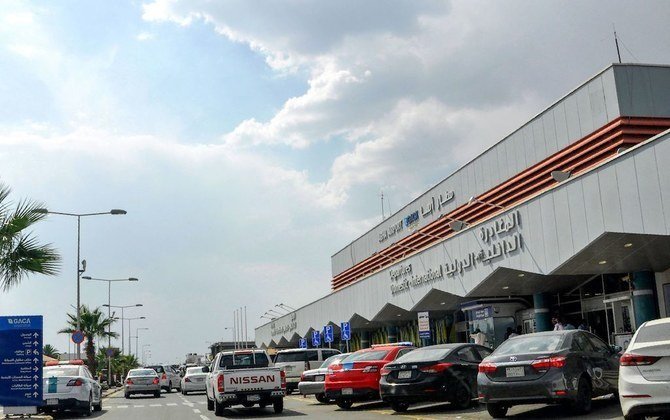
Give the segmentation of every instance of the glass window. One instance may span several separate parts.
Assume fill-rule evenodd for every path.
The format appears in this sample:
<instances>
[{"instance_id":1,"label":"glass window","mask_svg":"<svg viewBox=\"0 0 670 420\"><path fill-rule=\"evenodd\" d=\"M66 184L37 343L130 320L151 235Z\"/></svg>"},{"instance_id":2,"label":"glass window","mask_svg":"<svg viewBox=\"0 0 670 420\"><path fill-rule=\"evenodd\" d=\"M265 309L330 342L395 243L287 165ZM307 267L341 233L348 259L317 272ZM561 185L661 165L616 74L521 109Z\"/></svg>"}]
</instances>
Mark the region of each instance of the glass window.
<instances>
[{"instance_id":1,"label":"glass window","mask_svg":"<svg viewBox=\"0 0 670 420\"><path fill-rule=\"evenodd\" d=\"M278 353L276 358L275 363L300 362L304 362L307 361L307 353L304 351L293 351L289 352L282 352ZM318 359L313 359L316 360Z\"/></svg>"},{"instance_id":2,"label":"glass window","mask_svg":"<svg viewBox=\"0 0 670 420\"><path fill-rule=\"evenodd\" d=\"M148 368L155 370L156 372L160 374L165 373L163 366L149 366Z\"/></svg>"},{"instance_id":3,"label":"glass window","mask_svg":"<svg viewBox=\"0 0 670 420\"><path fill-rule=\"evenodd\" d=\"M66 376L79 376L79 366L55 366L53 367L48 367L44 368L43 373L43 377L49 377L53 376L57 377Z\"/></svg>"},{"instance_id":4,"label":"glass window","mask_svg":"<svg viewBox=\"0 0 670 420\"><path fill-rule=\"evenodd\" d=\"M435 361L443 359L452 349L417 349L398 358L396 362L403 363L409 363L425 361Z\"/></svg>"},{"instance_id":5,"label":"glass window","mask_svg":"<svg viewBox=\"0 0 670 420\"><path fill-rule=\"evenodd\" d=\"M319 368L326 368L332 364L341 360L346 356L342 354L337 354L327 358L322 364Z\"/></svg>"},{"instance_id":6,"label":"glass window","mask_svg":"<svg viewBox=\"0 0 670 420\"><path fill-rule=\"evenodd\" d=\"M230 353L222 355L219 362L219 367L230 369L248 367L267 367L269 363L266 355L261 352L244 352L242 353Z\"/></svg>"},{"instance_id":7,"label":"glass window","mask_svg":"<svg viewBox=\"0 0 670 420\"><path fill-rule=\"evenodd\" d=\"M492 353L492 351L486 348L482 347L477 347L477 351L478 351L482 359L486 357Z\"/></svg>"},{"instance_id":8,"label":"glass window","mask_svg":"<svg viewBox=\"0 0 670 420\"><path fill-rule=\"evenodd\" d=\"M594 347L594 351L598 352L607 353L611 352L611 350L610 346L597 337L589 334L588 337L590 341Z\"/></svg>"},{"instance_id":9,"label":"glass window","mask_svg":"<svg viewBox=\"0 0 670 420\"><path fill-rule=\"evenodd\" d=\"M154 369L141 369L139 370L131 370L128 375L129 376L133 377L140 376L156 376L156 373Z\"/></svg>"},{"instance_id":10,"label":"glass window","mask_svg":"<svg viewBox=\"0 0 670 420\"><path fill-rule=\"evenodd\" d=\"M558 349L563 340L562 334L548 335L527 336L522 336L504 341L494 352L495 355L507 355L545 352L554 351Z\"/></svg>"},{"instance_id":11,"label":"glass window","mask_svg":"<svg viewBox=\"0 0 670 420\"><path fill-rule=\"evenodd\" d=\"M194 374L198 374L203 373L202 369L204 369L201 367L191 367L186 369L186 375Z\"/></svg>"},{"instance_id":12,"label":"glass window","mask_svg":"<svg viewBox=\"0 0 670 420\"><path fill-rule=\"evenodd\" d=\"M343 363L359 361L373 361L382 360L386 357L389 352L388 350L375 350L369 351L360 351L352 354L343 360Z\"/></svg>"},{"instance_id":13,"label":"glass window","mask_svg":"<svg viewBox=\"0 0 670 420\"><path fill-rule=\"evenodd\" d=\"M572 336L572 348L577 351L592 352L596 350L590 340L586 336L584 333L579 333Z\"/></svg>"},{"instance_id":14,"label":"glass window","mask_svg":"<svg viewBox=\"0 0 670 420\"><path fill-rule=\"evenodd\" d=\"M665 341L670 340L670 323L665 323L648 326L646 326L638 331L635 343L643 343L659 341Z\"/></svg>"},{"instance_id":15,"label":"glass window","mask_svg":"<svg viewBox=\"0 0 670 420\"><path fill-rule=\"evenodd\" d=\"M403 349L399 350L397 354L396 355L396 359L397 359L413 351L415 349L409 348L407 349Z\"/></svg>"},{"instance_id":16,"label":"glass window","mask_svg":"<svg viewBox=\"0 0 670 420\"><path fill-rule=\"evenodd\" d=\"M307 360L310 361L318 361L319 359L319 355L317 350L309 350L305 353L307 353Z\"/></svg>"},{"instance_id":17,"label":"glass window","mask_svg":"<svg viewBox=\"0 0 670 420\"><path fill-rule=\"evenodd\" d=\"M474 350L472 347L465 347L461 349L456 353L456 354L459 359L470 362L479 362L480 360L479 356Z\"/></svg>"}]
</instances>

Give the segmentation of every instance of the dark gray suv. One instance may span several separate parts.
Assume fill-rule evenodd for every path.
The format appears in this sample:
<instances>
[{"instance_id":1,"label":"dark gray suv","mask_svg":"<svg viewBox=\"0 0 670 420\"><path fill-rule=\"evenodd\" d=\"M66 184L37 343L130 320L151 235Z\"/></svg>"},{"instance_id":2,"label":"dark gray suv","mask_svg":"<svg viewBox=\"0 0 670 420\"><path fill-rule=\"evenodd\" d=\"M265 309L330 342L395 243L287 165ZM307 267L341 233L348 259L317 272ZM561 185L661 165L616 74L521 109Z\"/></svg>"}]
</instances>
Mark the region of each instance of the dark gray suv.
<instances>
[{"instance_id":1,"label":"dark gray suv","mask_svg":"<svg viewBox=\"0 0 670 420\"><path fill-rule=\"evenodd\" d=\"M489 414L495 418L505 417L509 407L516 405L542 403L565 403L571 405L577 412L589 412L591 408L591 399L596 396L617 392L618 382L619 360L617 352L598 337L588 332L579 330L545 332L523 335L511 338L502 343L495 351L481 362L477 379L480 401L486 403Z\"/></svg>"}]
</instances>

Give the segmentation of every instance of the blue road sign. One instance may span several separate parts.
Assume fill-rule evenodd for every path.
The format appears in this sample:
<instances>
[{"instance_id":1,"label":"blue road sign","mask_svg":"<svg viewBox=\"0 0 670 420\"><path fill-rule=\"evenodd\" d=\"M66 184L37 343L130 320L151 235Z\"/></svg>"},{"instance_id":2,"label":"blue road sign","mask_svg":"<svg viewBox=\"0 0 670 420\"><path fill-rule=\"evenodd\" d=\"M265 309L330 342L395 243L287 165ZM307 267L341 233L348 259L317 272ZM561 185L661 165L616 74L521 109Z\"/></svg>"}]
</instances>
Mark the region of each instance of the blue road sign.
<instances>
[{"instance_id":1,"label":"blue road sign","mask_svg":"<svg viewBox=\"0 0 670 420\"><path fill-rule=\"evenodd\" d=\"M0 373L0 406L12 407L19 406L38 406L43 404L42 388L43 384L42 376L43 322L42 316L1 316L0 321Z\"/></svg>"},{"instance_id":2,"label":"blue road sign","mask_svg":"<svg viewBox=\"0 0 670 420\"><path fill-rule=\"evenodd\" d=\"M319 347L321 343L320 331L313 331L312 334L312 343L313 347Z\"/></svg>"},{"instance_id":3,"label":"blue road sign","mask_svg":"<svg viewBox=\"0 0 670 420\"><path fill-rule=\"evenodd\" d=\"M84 341L85 337L84 333L82 331L78 330L77 330L72 333L72 341L76 344L80 344Z\"/></svg>"},{"instance_id":4,"label":"blue road sign","mask_svg":"<svg viewBox=\"0 0 670 420\"><path fill-rule=\"evenodd\" d=\"M350 323L348 322L342 322L341 325L341 339L344 341L349 341L351 338L351 334Z\"/></svg>"},{"instance_id":5,"label":"blue road sign","mask_svg":"<svg viewBox=\"0 0 670 420\"><path fill-rule=\"evenodd\" d=\"M304 338L300 338L299 343L299 348L307 348L307 340Z\"/></svg>"},{"instance_id":6,"label":"blue road sign","mask_svg":"<svg viewBox=\"0 0 670 420\"><path fill-rule=\"evenodd\" d=\"M334 340L334 333L333 326L331 325L326 325L328 326L324 326L324 341L327 343L332 343Z\"/></svg>"}]
</instances>

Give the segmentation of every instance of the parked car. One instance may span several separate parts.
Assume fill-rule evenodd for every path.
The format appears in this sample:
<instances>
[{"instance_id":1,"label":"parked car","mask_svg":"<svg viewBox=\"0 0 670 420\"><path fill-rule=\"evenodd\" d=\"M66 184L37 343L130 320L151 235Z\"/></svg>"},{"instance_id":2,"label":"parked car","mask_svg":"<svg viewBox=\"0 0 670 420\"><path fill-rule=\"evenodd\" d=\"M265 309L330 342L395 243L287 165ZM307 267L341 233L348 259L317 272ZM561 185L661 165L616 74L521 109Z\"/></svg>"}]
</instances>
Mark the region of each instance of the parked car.
<instances>
[{"instance_id":1,"label":"parked car","mask_svg":"<svg viewBox=\"0 0 670 420\"><path fill-rule=\"evenodd\" d=\"M178 391L181 391L181 379L178 373L169 365L152 365L144 367L146 368L153 369L158 373L162 390L163 389L170 394L173 388L177 388Z\"/></svg>"},{"instance_id":2,"label":"parked car","mask_svg":"<svg viewBox=\"0 0 670 420\"><path fill-rule=\"evenodd\" d=\"M495 418L504 417L511 406L525 404L548 403L561 403L570 404L576 411L585 413L591 410L593 397L617 392L618 385L619 359L617 352L610 346L593 334L580 330L563 330L522 335L505 340L495 351L480 363L477 383L480 401L485 403L489 414Z\"/></svg>"},{"instance_id":3,"label":"parked car","mask_svg":"<svg viewBox=\"0 0 670 420\"><path fill-rule=\"evenodd\" d=\"M102 407L101 394L101 386L94 378L82 360L73 360L65 362L52 361L47 363L43 370L43 394L44 404L40 409L47 412L70 410L90 415L94 411L101 411Z\"/></svg>"},{"instance_id":4,"label":"parked car","mask_svg":"<svg viewBox=\"0 0 670 420\"><path fill-rule=\"evenodd\" d=\"M291 349L278 351L275 358L275 367L281 368L285 372L287 385L287 392L290 393L297 389L302 373L307 370L319 368L323 361L333 355L340 354L340 351L333 349L300 349Z\"/></svg>"},{"instance_id":5,"label":"parked car","mask_svg":"<svg viewBox=\"0 0 670 420\"><path fill-rule=\"evenodd\" d=\"M381 372L380 391L382 400L390 403L395 412L405 412L412 403L427 401L448 401L459 409L464 409L470 406L472 399L477 397L477 381L478 367L483 358L491 354L492 350L479 345L462 343L455 343L423 347L408 353L383 367Z\"/></svg>"},{"instance_id":6,"label":"parked car","mask_svg":"<svg viewBox=\"0 0 670 420\"><path fill-rule=\"evenodd\" d=\"M207 373L204 372L205 369L202 367L187 367L184 375L181 380L181 391L183 395L187 395L189 392L202 391L206 391L206 383Z\"/></svg>"},{"instance_id":7,"label":"parked car","mask_svg":"<svg viewBox=\"0 0 670 420\"><path fill-rule=\"evenodd\" d=\"M283 412L283 397L285 396L286 384L284 373L281 369L271 366L270 359L265 350L259 349L243 350L227 351L219 352L215 357L210 368L205 367L204 372L208 374L206 384L207 409L214 411L216 416L222 416L226 407L240 405L249 408L257 404L262 408L272 404L275 414Z\"/></svg>"},{"instance_id":8,"label":"parked car","mask_svg":"<svg viewBox=\"0 0 670 420\"><path fill-rule=\"evenodd\" d=\"M395 343L389 344L374 345L370 348L357 351L344 359L339 364L331 365L325 379L325 397L336 402L341 409L350 409L354 402L379 399L379 385L381 370L383 366L412 351L414 347L412 343Z\"/></svg>"},{"instance_id":9,"label":"parked car","mask_svg":"<svg viewBox=\"0 0 670 420\"><path fill-rule=\"evenodd\" d=\"M129 370L124 383L124 396L127 400L132 394L153 394L155 398L160 398L161 388L159 374L154 369L148 368L130 369Z\"/></svg>"},{"instance_id":10,"label":"parked car","mask_svg":"<svg viewBox=\"0 0 670 420\"><path fill-rule=\"evenodd\" d=\"M338 363L352 353L344 353L331 356L324 361L319 368L304 371L301 376L298 386L299 392L303 395L315 395L318 402L325 403L330 403L329 399L325 397L325 377L328 372L328 368L332 365Z\"/></svg>"},{"instance_id":11,"label":"parked car","mask_svg":"<svg viewBox=\"0 0 670 420\"><path fill-rule=\"evenodd\" d=\"M619 379L619 397L625 420L670 414L670 318L664 318L643 323L634 335L624 354L620 358L621 365Z\"/></svg>"}]
</instances>

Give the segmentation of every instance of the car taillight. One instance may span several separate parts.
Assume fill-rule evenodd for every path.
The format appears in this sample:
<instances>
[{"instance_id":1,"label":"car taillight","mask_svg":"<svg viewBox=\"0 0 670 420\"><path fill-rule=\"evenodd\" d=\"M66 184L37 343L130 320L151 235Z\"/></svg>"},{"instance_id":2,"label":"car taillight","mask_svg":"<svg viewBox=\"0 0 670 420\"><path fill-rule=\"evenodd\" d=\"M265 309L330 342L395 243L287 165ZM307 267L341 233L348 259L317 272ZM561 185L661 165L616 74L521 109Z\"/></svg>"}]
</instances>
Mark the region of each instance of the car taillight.
<instances>
[{"instance_id":1,"label":"car taillight","mask_svg":"<svg viewBox=\"0 0 670 420\"><path fill-rule=\"evenodd\" d=\"M191 382L190 378L187 377L183 379L185 380L183 381L187 382Z\"/></svg>"},{"instance_id":2,"label":"car taillight","mask_svg":"<svg viewBox=\"0 0 670 420\"><path fill-rule=\"evenodd\" d=\"M167 378L167 377L166 373L163 373L162 376L162 380L166 380Z\"/></svg>"},{"instance_id":3,"label":"car taillight","mask_svg":"<svg viewBox=\"0 0 670 420\"><path fill-rule=\"evenodd\" d=\"M286 387L286 376L284 371L283 370L279 372L281 373L280 374L281 386L284 390Z\"/></svg>"},{"instance_id":4,"label":"car taillight","mask_svg":"<svg viewBox=\"0 0 670 420\"><path fill-rule=\"evenodd\" d=\"M127 379L126 382L127 385L132 385L133 383L134 382L130 379Z\"/></svg>"},{"instance_id":5,"label":"car taillight","mask_svg":"<svg viewBox=\"0 0 670 420\"><path fill-rule=\"evenodd\" d=\"M624 353L620 359L620 366L640 366L651 365L658 361L661 357L637 355L630 353Z\"/></svg>"},{"instance_id":6,"label":"car taillight","mask_svg":"<svg viewBox=\"0 0 670 420\"><path fill-rule=\"evenodd\" d=\"M67 386L81 386L83 385L83 381L81 379L77 378L78 379L72 379L68 381Z\"/></svg>"},{"instance_id":7,"label":"car taillight","mask_svg":"<svg viewBox=\"0 0 670 420\"><path fill-rule=\"evenodd\" d=\"M478 370L480 373L491 374L495 373L497 369L497 366L493 363L487 362L489 363L480 363L478 367Z\"/></svg>"},{"instance_id":8,"label":"car taillight","mask_svg":"<svg viewBox=\"0 0 670 420\"><path fill-rule=\"evenodd\" d=\"M388 375L391 371L391 370L385 367L382 367L381 372L380 370L380 375L383 376L384 376Z\"/></svg>"},{"instance_id":9,"label":"car taillight","mask_svg":"<svg viewBox=\"0 0 670 420\"><path fill-rule=\"evenodd\" d=\"M304 373L302 373L300 379L300 381L304 381L305 380L305 376Z\"/></svg>"},{"instance_id":10,"label":"car taillight","mask_svg":"<svg viewBox=\"0 0 670 420\"><path fill-rule=\"evenodd\" d=\"M224 392L224 375L220 373L217 379L217 386L218 392Z\"/></svg>"},{"instance_id":11,"label":"car taillight","mask_svg":"<svg viewBox=\"0 0 670 420\"><path fill-rule=\"evenodd\" d=\"M154 384L159 384L160 382L158 377L155 377L152 382Z\"/></svg>"},{"instance_id":12,"label":"car taillight","mask_svg":"<svg viewBox=\"0 0 670 420\"><path fill-rule=\"evenodd\" d=\"M365 373L374 373L378 372L379 368L378 367L374 365L370 365L365 367L362 372Z\"/></svg>"},{"instance_id":13,"label":"car taillight","mask_svg":"<svg viewBox=\"0 0 670 420\"><path fill-rule=\"evenodd\" d=\"M566 361L566 356L553 356L555 357L543 358L535 360L530 365L537 370L547 370L551 368L564 368Z\"/></svg>"},{"instance_id":14,"label":"car taillight","mask_svg":"<svg viewBox=\"0 0 670 420\"><path fill-rule=\"evenodd\" d=\"M433 365L422 367L420 369L421 371L427 373L440 373L454 365L451 363L438 363Z\"/></svg>"}]
</instances>

